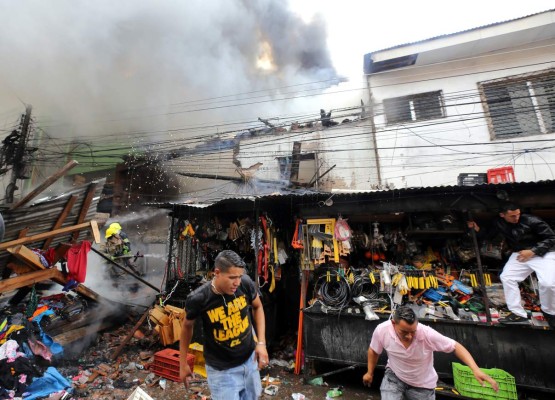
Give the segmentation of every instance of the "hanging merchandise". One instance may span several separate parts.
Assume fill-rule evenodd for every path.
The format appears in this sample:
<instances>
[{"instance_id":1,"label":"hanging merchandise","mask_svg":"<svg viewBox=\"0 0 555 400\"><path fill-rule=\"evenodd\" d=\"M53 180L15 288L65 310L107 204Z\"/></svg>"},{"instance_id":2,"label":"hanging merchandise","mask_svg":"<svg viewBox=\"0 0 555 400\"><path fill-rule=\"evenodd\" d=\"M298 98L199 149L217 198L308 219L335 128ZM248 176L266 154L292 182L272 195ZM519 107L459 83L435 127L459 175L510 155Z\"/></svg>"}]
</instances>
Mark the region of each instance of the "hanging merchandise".
<instances>
[{"instance_id":1,"label":"hanging merchandise","mask_svg":"<svg viewBox=\"0 0 555 400\"><path fill-rule=\"evenodd\" d=\"M339 264L339 257L340 255L338 242L334 236L336 219L331 218L326 219L308 219L307 224L309 227L314 226L318 227L311 230L310 237L315 237L323 242L323 246L324 256L327 256L325 246L328 245L330 249L328 251L330 254L333 250L333 258L329 256L329 260ZM322 262L326 261L324 257ZM317 258L321 261L322 261L322 258ZM306 241L305 245L310 242ZM319 257L322 257L321 253ZM321 230L323 226L323 231Z\"/></svg>"},{"instance_id":2,"label":"hanging merchandise","mask_svg":"<svg viewBox=\"0 0 555 400\"><path fill-rule=\"evenodd\" d=\"M195 235L195 231L191 223L187 220L186 220L182 222L182 223L179 230L179 240L183 240L188 237L191 237Z\"/></svg>"},{"instance_id":3,"label":"hanging merchandise","mask_svg":"<svg viewBox=\"0 0 555 400\"><path fill-rule=\"evenodd\" d=\"M285 262L287 258L287 254L285 252L285 257L283 258L283 262L280 256L280 251L283 249L278 248L278 242L277 237L273 237L273 260L275 267L274 276L275 280L280 280L281 278L281 264L285 263Z\"/></svg>"},{"instance_id":4,"label":"hanging merchandise","mask_svg":"<svg viewBox=\"0 0 555 400\"><path fill-rule=\"evenodd\" d=\"M296 222L295 229L291 245L295 249L303 249L303 243L301 230L302 220L297 218Z\"/></svg>"},{"instance_id":5,"label":"hanging merchandise","mask_svg":"<svg viewBox=\"0 0 555 400\"><path fill-rule=\"evenodd\" d=\"M239 239L242 235L242 233L237 222L231 222L229 227L228 230L228 238L234 242Z\"/></svg>"},{"instance_id":6,"label":"hanging merchandise","mask_svg":"<svg viewBox=\"0 0 555 400\"><path fill-rule=\"evenodd\" d=\"M270 248L269 237L268 221L266 216L260 216L259 221L259 225L255 239L254 247L255 251L258 251L258 275L263 277L265 282L268 282L269 270L268 271L269 263Z\"/></svg>"},{"instance_id":7,"label":"hanging merchandise","mask_svg":"<svg viewBox=\"0 0 555 400\"><path fill-rule=\"evenodd\" d=\"M352 233L351 229L347 223L347 220L342 218L340 215L335 224L335 228L334 233L335 233L335 237L337 240L346 241L351 239L352 235Z\"/></svg>"},{"instance_id":8,"label":"hanging merchandise","mask_svg":"<svg viewBox=\"0 0 555 400\"><path fill-rule=\"evenodd\" d=\"M379 250L386 250L386 246L384 240L384 236L379 230L379 224L378 222L374 222L372 223L373 227L372 244L372 245L374 249Z\"/></svg>"},{"instance_id":9,"label":"hanging merchandise","mask_svg":"<svg viewBox=\"0 0 555 400\"><path fill-rule=\"evenodd\" d=\"M323 253L323 241L327 238L325 234L319 230L319 225L309 225L308 229L310 237L310 243L309 245L311 254L311 258L314 264L316 265L325 264L325 256Z\"/></svg>"},{"instance_id":10,"label":"hanging merchandise","mask_svg":"<svg viewBox=\"0 0 555 400\"><path fill-rule=\"evenodd\" d=\"M503 258L503 252L504 240L496 244L485 240L480 248L480 255L482 256L500 260Z\"/></svg>"},{"instance_id":11,"label":"hanging merchandise","mask_svg":"<svg viewBox=\"0 0 555 400\"><path fill-rule=\"evenodd\" d=\"M271 294L275 289L276 274L277 262L277 241L275 229L273 222L266 214L265 216L266 221L265 232L265 243L264 241L265 249L265 279L270 279L270 285L268 290Z\"/></svg>"}]
</instances>

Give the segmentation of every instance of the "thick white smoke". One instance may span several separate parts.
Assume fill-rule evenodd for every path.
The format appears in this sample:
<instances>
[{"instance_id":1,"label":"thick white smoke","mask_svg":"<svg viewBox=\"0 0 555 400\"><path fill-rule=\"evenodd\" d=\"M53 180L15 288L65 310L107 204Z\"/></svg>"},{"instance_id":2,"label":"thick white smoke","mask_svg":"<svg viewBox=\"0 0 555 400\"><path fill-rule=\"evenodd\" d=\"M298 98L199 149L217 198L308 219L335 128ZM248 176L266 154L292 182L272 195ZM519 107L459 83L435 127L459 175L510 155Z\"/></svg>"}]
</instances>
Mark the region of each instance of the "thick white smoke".
<instances>
[{"instance_id":1,"label":"thick white smoke","mask_svg":"<svg viewBox=\"0 0 555 400\"><path fill-rule=\"evenodd\" d=\"M154 132L222 121L256 120L258 116L270 116L299 111L299 104L289 101L228 108L226 103L215 103L214 97L264 90L336 78L326 44L326 30L324 22L317 18L308 24L290 11L286 0L164 1L130 0L59 0L55 1L25 0L15 2L2 0L0 4L0 43L0 128L8 126L24 108L21 103L32 104L36 122L52 136L77 137L141 131ZM305 109L315 113L322 106L315 101ZM187 103L198 99L211 99L203 103ZM190 112L202 108L211 109L203 112Z\"/></svg>"}]
</instances>

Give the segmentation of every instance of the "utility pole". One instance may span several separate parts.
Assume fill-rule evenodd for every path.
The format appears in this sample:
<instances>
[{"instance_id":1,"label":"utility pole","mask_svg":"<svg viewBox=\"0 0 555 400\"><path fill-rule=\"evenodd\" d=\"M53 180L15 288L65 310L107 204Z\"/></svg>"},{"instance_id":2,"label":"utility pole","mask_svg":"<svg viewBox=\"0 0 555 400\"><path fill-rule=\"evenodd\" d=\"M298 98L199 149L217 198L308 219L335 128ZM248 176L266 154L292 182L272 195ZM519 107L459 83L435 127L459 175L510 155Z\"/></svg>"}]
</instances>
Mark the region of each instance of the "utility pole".
<instances>
[{"instance_id":1,"label":"utility pole","mask_svg":"<svg viewBox=\"0 0 555 400\"><path fill-rule=\"evenodd\" d=\"M375 115L374 108L374 101L370 79L369 75L365 75L367 83L368 94L369 104L368 106L369 110L369 114L368 118L370 123L373 145L378 186L381 188L382 184L381 172L381 168L376 134L376 128L374 120Z\"/></svg>"},{"instance_id":2,"label":"utility pole","mask_svg":"<svg viewBox=\"0 0 555 400\"><path fill-rule=\"evenodd\" d=\"M6 189L6 203L13 203L14 199L14 192L18 189L16 180L25 178L24 173L26 165L26 160L24 159L26 155L27 145L29 133L29 127L31 118L32 106L27 104L26 110L21 127L20 135L13 159L12 175L9 183Z\"/></svg>"}]
</instances>

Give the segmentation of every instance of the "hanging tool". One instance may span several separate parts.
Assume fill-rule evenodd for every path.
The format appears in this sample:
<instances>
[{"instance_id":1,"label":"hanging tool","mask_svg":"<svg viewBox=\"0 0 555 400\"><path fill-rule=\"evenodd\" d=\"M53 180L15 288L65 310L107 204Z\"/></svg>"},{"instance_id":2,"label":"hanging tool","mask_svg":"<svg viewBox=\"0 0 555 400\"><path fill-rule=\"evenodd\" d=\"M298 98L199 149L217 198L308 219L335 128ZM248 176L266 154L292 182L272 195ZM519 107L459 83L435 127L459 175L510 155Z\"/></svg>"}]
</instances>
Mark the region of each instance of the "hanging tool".
<instances>
[{"instance_id":1,"label":"hanging tool","mask_svg":"<svg viewBox=\"0 0 555 400\"><path fill-rule=\"evenodd\" d=\"M297 219L296 222L295 231L292 239L292 243L291 244L293 248L298 249L303 249L304 245L303 247L302 232L301 233L302 226L301 228L302 219Z\"/></svg>"},{"instance_id":2,"label":"hanging tool","mask_svg":"<svg viewBox=\"0 0 555 400\"><path fill-rule=\"evenodd\" d=\"M259 276L263 276L265 281L268 282L269 270L268 272L269 258L270 247L269 238L269 232L267 224L267 220L265 216L260 216L259 218L260 228L262 232L261 238L261 244L258 249L258 272Z\"/></svg>"},{"instance_id":3,"label":"hanging tool","mask_svg":"<svg viewBox=\"0 0 555 400\"><path fill-rule=\"evenodd\" d=\"M476 275L473 273L471 273L469 274L471 286L474 288L477 288L478 286Z\"/></svg>"}]
</instances>

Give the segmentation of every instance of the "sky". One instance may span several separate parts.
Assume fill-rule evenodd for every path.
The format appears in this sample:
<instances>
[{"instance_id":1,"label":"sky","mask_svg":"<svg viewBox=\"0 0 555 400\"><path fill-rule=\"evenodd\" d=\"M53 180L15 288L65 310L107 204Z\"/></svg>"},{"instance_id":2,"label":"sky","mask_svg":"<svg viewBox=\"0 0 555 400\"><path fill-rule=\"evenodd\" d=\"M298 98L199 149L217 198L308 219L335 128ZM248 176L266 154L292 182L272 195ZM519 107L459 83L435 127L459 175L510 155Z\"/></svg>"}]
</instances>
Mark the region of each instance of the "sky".
<instances>
[{"instance_id":1,"label":"sky","mask_svg":"<svg viewBox=\"0 0 555 400\"><path fill-rule=\"evenodd\" d=\"M76 140L88 145L119 141L139 147L154 144L164 150L163 142L178 146L183 138L227 132L260 125L258 118L273 118L272 123L316 117L321 107L327 110L358 105L363 97L362 61L365 53L392 46L514 18L549 9L553 2L538 0L525 2L469 0L458 2L435 1L305 0L187 0L94 0L0 0L0 135L9 133L17 124L26 104L32 105L34 123L62 148ZM338 83L346 76L348 82Z\"/></svg>"},{"instance_id":2,"label":"sky","mask_svg":"<svg viewBox=\"0 0 555 400\"><path fill-rule=\"evenodd\" d=\"M310 21L314 18L322 18L326 23L328 36L327 41L334 66L340 74L353 78L362 74L362 60L364 54L393 46L469 29L492 23L500 22L555 8L553 1L535 0L528 1L472 0L459 1L431 0L414 1L406 0L373 1L367 0L345 0L340 2L335 0L290 0L292 10L302 16L303 20Z\"/></svg>"}]
</instances>

